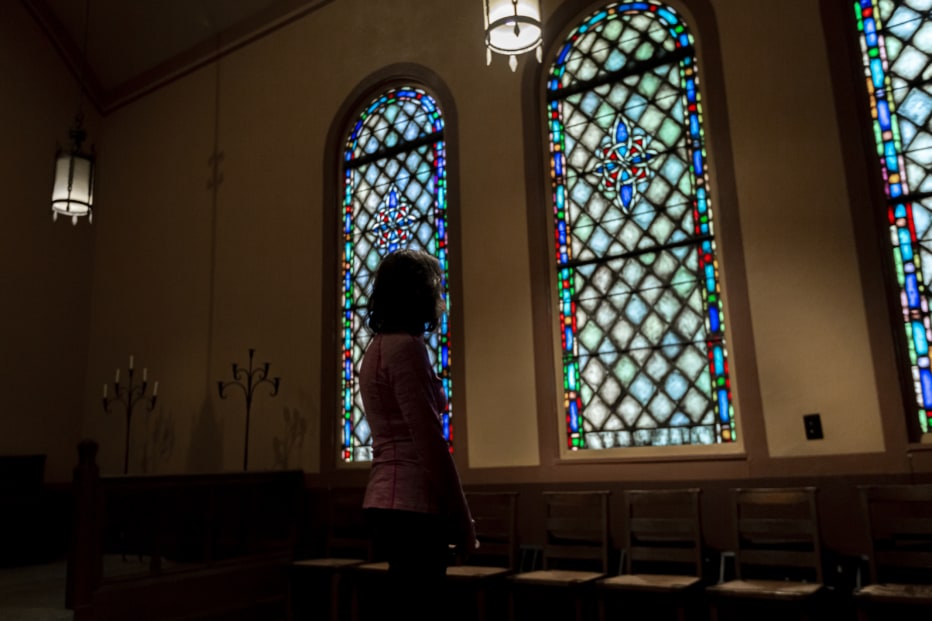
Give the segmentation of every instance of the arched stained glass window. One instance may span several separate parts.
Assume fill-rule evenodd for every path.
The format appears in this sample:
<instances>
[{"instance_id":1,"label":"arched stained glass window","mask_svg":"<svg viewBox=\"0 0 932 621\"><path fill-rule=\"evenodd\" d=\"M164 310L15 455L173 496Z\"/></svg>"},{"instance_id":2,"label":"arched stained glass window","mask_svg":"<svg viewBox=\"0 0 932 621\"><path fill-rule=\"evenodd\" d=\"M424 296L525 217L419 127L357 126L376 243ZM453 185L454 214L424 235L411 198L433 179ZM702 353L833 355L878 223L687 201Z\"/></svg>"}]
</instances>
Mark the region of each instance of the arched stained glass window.
<instances>
[{"instance_id":1,"label":"arched stained glass window","mask_svg":"<svg viewBox=\"0 0 932 621\"><path fill-rule=\"evenodd\" d=\"M932 372L930 368L929 343L931 339L928 294L932 272L932 148L930 121L932 117L932 0L858 0L854 3L860 40L866 85L869 94L871 122L887 200L885 205L893 254L908 355L920 428L924 434L932 431Z\"/></svg>"},{"instance_id":2,"label":"arched stained glass window","mask_svg":"<svg viewBox=\"0 0 932 621\"><path fill-rule=\"evenodd\" d=\"M697 65L693 37L676 11L656 1L612 3L591 15L572 31L558 50L547 83L560 330L562 347L567 447L572 450L733 442L736 436L723 318Z\"/></svg>"},{"instance_id":3,"label":"arched stained glass window","mask_svg":"<svg viewBox=\"0 0 932 621\"><path fill-rule=\"evenodd\" d=\"M438 258L443 270L443 286L446 305L449 310L446 175L444 121L436 101L424 91L411 87L391 89L373 99L357 119L345 142L343 170L341 293L343 302L340 339L342 344L341 374L342 396L338 427L341 439L341 458L345 461L369 461L372 457L370 431L365 419L356 373L371 336L365 322L368 297L376 268L386 254L405 247L425 251ZM428 351L450 401L451 389L448 310L442 317L438 329L429 336ZM443 415L443 431L452 448L451 410L449 404Z\"/></svg>"}]
</instances>

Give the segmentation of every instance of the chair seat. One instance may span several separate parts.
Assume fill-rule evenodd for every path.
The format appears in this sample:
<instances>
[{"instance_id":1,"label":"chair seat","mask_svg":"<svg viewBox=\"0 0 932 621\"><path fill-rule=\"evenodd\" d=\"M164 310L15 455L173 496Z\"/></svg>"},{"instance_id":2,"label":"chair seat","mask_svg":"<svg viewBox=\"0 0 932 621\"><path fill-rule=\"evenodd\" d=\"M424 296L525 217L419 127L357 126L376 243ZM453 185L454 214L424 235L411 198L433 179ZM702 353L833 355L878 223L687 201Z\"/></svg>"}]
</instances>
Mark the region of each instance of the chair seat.
<instances>
[{"instance_id":1,"label":"chair seat","mask_svg":"<svg viewBox=\"0 0 932 621\"><path fill-rule=\"evenodd\" d=\"M508 574L510 570L503 567L483 566L455 565L447 568L446 575L448 579L461 580L478 580L501 576Z\"/></svg>"},{"instance_id":2,"label":"chair seat","mask_svg":"<svg viewBox=\"0 0 932 621\"><path fill-rule=\"evenodd\" d=\"M354 566L361 565L364 561L360 559L334 558L315 558L300 560L293 562L292 566L297 568L306 567L333 569L337 569Z\"/></svg>"},{"instance_id":3,"label":"chair seat","mask_svg":"<svg viewBox=\"0 0 932 621\"><path fill-rule=\"evenodd\" d=\"M605 577L605 573L567 570L540 570L514 575L509 578L515 582L521 584L527 584L553 586L571 586L593 582L601 578Z\"/></svg>"},{"instance_id":4,"label":"chair seat","mask_svg":"<svg viewBox=\"0 0 932 621\"><path fill-rule=\"evenodd\" d=\"M932 585L922 584L872 584L855 591L854 597L879 601L887 601L892 603L899 602L905 603L909 602L916 603L932 603Z\"/></svg>"},{"instance_id":5,"label":"chair seat","mask_svg":"<svg viewBox=\"0 0 932 621\"><path fill-rule=\"evenodd\" d=\"M814 596L823 589L823 585L818 583L808 583L792 581L764 580L734 580L709 587L707 591L713 594L724 596L751 597L785 599L802 599Z\"/></svg>"},{"instance_id":6,"label":"chair seat","mask_svg":"<svg viewBox=\"0 0 932 621\"><path fill-rule=\"evenodd\" d=\"M354 569L357 571L368 572L383 572L388 571L389 567L388 562L377 562L373 563L363 563L355 566Z\"/></svg>"},{"instance_id":7,"label":"chair seat","mask_svg":"<svg viewBox=\"0 0 932 621\"><path fill-rule=\"evenodd\" d=\"M626 574L611 577L599 581L599 586L605 588L616 590L622 590L635 589L639 591L651 591L666 592L684 590L699 584L701 578L693 576L654 574Z\"/></svg>"}]
</instances>

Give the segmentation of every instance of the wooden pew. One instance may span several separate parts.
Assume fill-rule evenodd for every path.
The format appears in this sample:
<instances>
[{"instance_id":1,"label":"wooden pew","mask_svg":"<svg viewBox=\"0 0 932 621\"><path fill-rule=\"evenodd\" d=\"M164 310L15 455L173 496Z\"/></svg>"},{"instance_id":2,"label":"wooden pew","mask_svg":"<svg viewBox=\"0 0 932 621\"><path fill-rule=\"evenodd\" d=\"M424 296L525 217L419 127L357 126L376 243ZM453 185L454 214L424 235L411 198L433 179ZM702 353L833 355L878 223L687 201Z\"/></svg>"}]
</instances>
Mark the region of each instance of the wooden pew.
<instances>
[{"instance_id":1,"label":"wooden pew","mask_svg":"<svg viewBox=\"0 0 932 621\"><path fill-rule=\"evenodd\" d=\"M74 504L73 539L68 561L66 605L74 611L74 621L161 620L265 620L285 619L287 571L294 552L304 479L302 471L251 472L215 474L101 477L96 462L97 444L86 440L79 445L80 462L74 473Z\"/></svg>"}]
</instances>

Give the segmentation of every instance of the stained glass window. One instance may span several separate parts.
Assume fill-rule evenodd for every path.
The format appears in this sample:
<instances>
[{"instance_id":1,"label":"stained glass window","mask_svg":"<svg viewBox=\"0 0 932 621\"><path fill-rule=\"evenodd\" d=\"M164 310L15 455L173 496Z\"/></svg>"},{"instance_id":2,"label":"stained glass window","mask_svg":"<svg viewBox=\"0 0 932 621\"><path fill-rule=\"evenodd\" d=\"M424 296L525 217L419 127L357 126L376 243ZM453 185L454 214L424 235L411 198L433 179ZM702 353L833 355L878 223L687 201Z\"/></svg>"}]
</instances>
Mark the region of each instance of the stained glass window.
<instances>
[{"instance_id":1,"label":"stained glass window","mask_svg":"<svg viewBox=\"0 0 932 621\"><path fill-rule=\"evenodd\" d=\"M886 210L908 353L908 360L921 430L924 434L932 431L932 374L930 367L929 343L931 339L928 290L932 273L932 253L930 229L932 222L932 134L929 124L932 110L932 0L858 0L854 4L860 40L866 86L869 94L871 122L876 143L876 152L886 191Z\"/></svg>"},{"instance_id":2,"label":"stained glass window","mask_svg":"<svg viewBox=\"0 0 932 621\"><path fill-rule=\"evenodd\" d=\"M376 268L386 254L405 247L425 251L438 258L442 268L445 303L449 313L447 224L446 159L443 116L435 100L424 91L411 87L391 89L372 100L356 121L345 142L343 173L341 290L342 308L340 338L342 346L341 371L342 398L339 415L341 458L345 461L367 461L372 459L371 437L362 406L356 373L371 336L365 322L368 296ZM429 336L428 351L450 402L451 388L448 314L444 312L437 330ZM444 434L452 449L451 411L449 404L442 416Z\"/></svg>"},{"instance_id":3,"label":"stained glass window","mask_svg":"<svg viewBox=\"0 0 932 621\"><path fill-rule=\"evenodd\" d=\"M570 450L734 442L736 435L723 317L696 55L693 38L683 20L673 9L655 1L611 3L593 14L572 31L558 51L548 74L547 88L559 308L567 446Z\"/></svg>"}]
</instances>

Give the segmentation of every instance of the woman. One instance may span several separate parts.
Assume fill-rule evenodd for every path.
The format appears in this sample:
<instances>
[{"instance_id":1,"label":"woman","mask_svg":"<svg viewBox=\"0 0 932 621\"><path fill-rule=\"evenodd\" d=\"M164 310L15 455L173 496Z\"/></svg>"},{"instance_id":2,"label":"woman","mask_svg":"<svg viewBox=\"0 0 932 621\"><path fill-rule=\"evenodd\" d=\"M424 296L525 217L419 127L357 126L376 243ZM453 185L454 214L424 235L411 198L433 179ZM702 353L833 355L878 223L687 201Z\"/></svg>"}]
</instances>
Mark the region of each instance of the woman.
<instances>
[{"instance_id":1,"label":"woman","mask_svg":"<svg viewBox=\"0 0 932 621\"><path fill-rule=\"evenodd\" d=\"M359 375L361 396L373 439L373 459L364 505L376 553L389 562L389 596L405 619L426 617L439 611L433 598L441 592L452 545L462 554L476 547L475 530L456 468L442 433L441 417L447 403L441 383L429 361L423 334L435 329L444 309L440 265L435 258L423 252L400 250L385 257L378 268L370 298L368 324L375 335L364 356Z\"/></svg>"}]
</instances>

